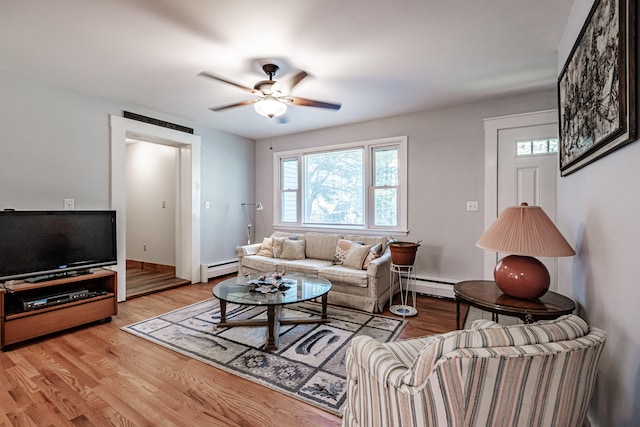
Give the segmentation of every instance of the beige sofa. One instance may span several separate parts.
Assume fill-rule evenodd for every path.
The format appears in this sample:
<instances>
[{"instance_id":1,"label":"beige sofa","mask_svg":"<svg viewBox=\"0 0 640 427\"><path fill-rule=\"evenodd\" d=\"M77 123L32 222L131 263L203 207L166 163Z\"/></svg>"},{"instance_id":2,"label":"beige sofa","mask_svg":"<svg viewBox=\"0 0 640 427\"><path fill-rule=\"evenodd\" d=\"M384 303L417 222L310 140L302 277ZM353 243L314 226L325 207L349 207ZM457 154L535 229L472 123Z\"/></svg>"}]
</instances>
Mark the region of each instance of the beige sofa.
<instances>
[{"instance_id":1,"label":"beige sofa","mask_svg":"<svg viewBox=\"0 0 640 427\"><path fill-rule=\"evenodd\" d=\"M281 271L314 274L327 279L332 282L332 288L328 295L328 303L353 308L369 312L381 312L390 297L390 253L386 237L316 233L301 234L277 232L259 243L237 247L239 274ZM345 248L345 243L353 242L350 248ZM374 250L379 250L377 258L372 254Z\"/></svg>"}]
</instances>

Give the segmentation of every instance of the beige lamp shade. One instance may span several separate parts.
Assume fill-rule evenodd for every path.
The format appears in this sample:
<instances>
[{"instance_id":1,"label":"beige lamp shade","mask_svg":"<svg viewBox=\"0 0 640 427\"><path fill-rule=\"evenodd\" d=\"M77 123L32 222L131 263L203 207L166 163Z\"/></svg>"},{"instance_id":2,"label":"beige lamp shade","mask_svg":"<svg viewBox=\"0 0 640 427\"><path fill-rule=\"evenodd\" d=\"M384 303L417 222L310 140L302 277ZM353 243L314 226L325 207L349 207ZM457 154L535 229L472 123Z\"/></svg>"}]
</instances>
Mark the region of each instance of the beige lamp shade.
<instances>
[{"instance_id":1,"label":"beige lamp shade","mask_svg":"<svg viewBox=\"0 0 640 427\"><path fill-rule=\"evenodd\" d=\"M489 229L481 236L475 245L483 249L515 255L554 257L571 256L576 254L573 249L543 210L538 206L528 206L525 202L518 206L510 207L504 210Z\"/></svg>"}]
</instances>

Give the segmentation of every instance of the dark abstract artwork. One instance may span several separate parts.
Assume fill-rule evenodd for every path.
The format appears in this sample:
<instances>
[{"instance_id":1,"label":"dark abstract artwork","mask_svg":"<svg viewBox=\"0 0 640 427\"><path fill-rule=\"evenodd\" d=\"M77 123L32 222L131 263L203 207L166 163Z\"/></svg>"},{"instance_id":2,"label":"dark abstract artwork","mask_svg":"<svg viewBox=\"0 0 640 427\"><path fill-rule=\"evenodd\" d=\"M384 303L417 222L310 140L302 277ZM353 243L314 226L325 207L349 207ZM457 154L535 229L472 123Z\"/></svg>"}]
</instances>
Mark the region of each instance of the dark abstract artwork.
<instances>
[{"instance_id":1,"label":"dark abstract artwork","mask_svg":"<svg viewBox=\"0 0 640 427\"><path fill-rule=\"evenodd\" d=\"M629 16L633 17L635 13L635 0L596 0L558 80L560 143L560 168L563 176L573 172L634 139L636 132L635 99L635 35L634 20L629 21Z\"/></svg>"}]
</instances>

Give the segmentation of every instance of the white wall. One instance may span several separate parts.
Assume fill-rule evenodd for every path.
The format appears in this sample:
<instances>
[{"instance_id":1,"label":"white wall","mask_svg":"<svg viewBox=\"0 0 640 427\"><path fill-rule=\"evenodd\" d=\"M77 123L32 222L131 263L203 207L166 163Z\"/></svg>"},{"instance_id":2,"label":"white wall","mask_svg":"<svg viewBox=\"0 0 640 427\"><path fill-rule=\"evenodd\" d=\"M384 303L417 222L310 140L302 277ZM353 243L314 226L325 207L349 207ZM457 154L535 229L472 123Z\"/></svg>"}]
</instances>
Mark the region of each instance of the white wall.
<instances>
[{"instance_id":1,"label":"white wall","mask_svg":"<svg viewBox=\"0 0 640 427\"><path fill-rule=\"evenodd\" d=\"M416 268L418 277L452 282L483 277L483 252L474 245L483 232L484 168L484 118L552 109L556 106L555 90L545 91L400 116L258 141L256 148L256 196L263 204L265 209L256 221L256 241L272 232L273 198L273 153L301 147L318 146L403 135L408 135L409 177L408 199L409 203L409 240L423 240L417 255ZM470 200L480 201L479 212L466 212L466 202ZM271 140L273 151L269 150Z\"/></svg>"},{"instance_id":2,"label":"white wall","mask_svg":"<svg viewBox=\"0 0 640 427\"><path fill-rule=\"evenodd\" d=\"M127 259L170 266L176 266L175 235L177 172L177 149L174 147L144 142L127 143L126 152L126 169L127 185L126 212L127 218L126 251Z\"/></svg>"},{"instance_id":3,"label":"white wall","mask_svg":"<svg viewBox=\"0 0 640 427\"><path fill-rule=\"evenodd\" d=\"M569 242L573 244L578 255L561 262L559 291L575 299L579 307L579 314L590 323L607 331L608 337L603 353L590 415L593 426L640 426L640 335L637 316L640 311L640 264L638 259L640 236L640 192L637 187L640 182L640 143L636 141L568 176L558 179L558 213L559 227ZM576 1L558 51L559 67L563 66L591 7L593 1Z\"/></svg>"},{"instance_id":4,"label":"white wall","mask_svg":"<svg viewBox=\"0 0 640 427\"><path fill-rule=\"evenodd\" d=\"M126 110L191 127L202 137L202 201L210 200L211 205L224 208L206 211L202 207L201 224L201 248L202 262L209 263L233 258L235 246L245 243L245 224L240 207L241 199L253 197L254 175L254 141L142 108L92 96L0 70L0 208L31 209L62 209L64 198L74 198L76 209L110 209L110 157L109 114L119 116Z\"/></svg>"},{"instance_id":5,"label":"white wall","mask_svg":"<svg viewBox=\"0 0 640 427\"><path fill-rule=\"evenodd\" d=\"M63 198L74 198L76 209L109 209L109 146L108 137L109 127L108 114L115 114L119 112L116 104L105 100L94 98L36 81L0 72L0 208L33 209L63 209Z\"/></svg>"},{"instance_id":6,"label":"white wall","mask_svg":"<svg viewBox=\"0 0 640 427\"><path fill-rule=\"evenodd\" d=\"M201 234L202 238L202 263L207 264L223 261L236 260L235 247L246 243L246 224L241 207L241 203L254 201L255 169L255 144L253 140L220 132L210 129L198 129L198 134L211 143L203 144L201 156L203 166L201 172L203 187L201 192L202 214ZM206 210L205 203L210 201L210 208Z\"/></svg>"}]
</instances>

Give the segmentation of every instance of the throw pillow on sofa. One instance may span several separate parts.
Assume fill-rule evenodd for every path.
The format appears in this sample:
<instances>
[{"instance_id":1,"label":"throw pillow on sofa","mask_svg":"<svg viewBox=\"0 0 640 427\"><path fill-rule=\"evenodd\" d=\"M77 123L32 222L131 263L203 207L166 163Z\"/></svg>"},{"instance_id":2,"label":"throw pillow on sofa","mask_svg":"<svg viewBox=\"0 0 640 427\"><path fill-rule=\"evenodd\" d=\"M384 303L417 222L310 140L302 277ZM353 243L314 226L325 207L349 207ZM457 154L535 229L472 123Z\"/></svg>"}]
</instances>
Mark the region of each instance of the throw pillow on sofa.
<instances>
[{"instance_id":1,"label":"throw pillow on sofa","mask_svg":"<svg viewBox=\"0 0 640 427\"><path fill-rule=\"evenodd\" d=\"M366 257L372 247L371 245L352 245L348 253L343 262L343 266L354 269L362 270L363 264Z\"/></svg>"},{"instance_id":2,"label":"throw pillow on sofa","mask_svg":"<svg viewBox=\"0 0 640 427\"><path fill-rule=\"evenodd\" d=\"M273 247L272 253L273 251L272 257L275 258L281 258L281 254L283 249L283 245L284 241L289 240L299 240L297 235L293 235L292 236L284 237L272 237L272 249Z\"/></svg>"},{"instance_id":3,"label":"throw pillow on sofa","mask_svg":"<svg viewBox=\"0 0 640 427\"><path fill-rule=\"evenodd\" d=\"M282 254L281 252L280 258L288 260L300 260L305 259L305 240L293 240L285 239L283 242Z\"/></svg>"},{"instance_id":4,"label":"throw pillow on sofa","mask_svg":"<svg viewBox=\"0 0 640 427\"><path fill-rule=\"evenodd\" d=\"M265 237L256 255L258 255L268 257L272 257L273 255L273 242L272 238L269 238Z\"/></svg>"},{"instance_id":5,"label":"throw pillow on sofa","mask_svg":"<svg viewBox=\"0 0 640 427\"><path fill-rule=\"evenodd\" d=\"M349 252L350 248L354 245L361 245L357 243L350 240L342 239L338 239L333 259L333 263L337 265L342 265L345 259Z\"/></svg>"},{"instance_id":6,"label":"throw pillow on sofa","mask_svg":"<svg viewBox=\"0 0 640 427\"><path fill-rule=\"evenodd\" d=\"M273 251L273 258L280 258L283 247L283 243L286 238L282 237L272 237L273 243L272 247Z\"/></svg>"},{"instance_id":7,"label":"throw pillow on sofa","mask_svg":"<svg viewBox=\"0 0 640 427\"><path fill-rule=\"evenodd\" d=\"M362 269L367 269L370 262L380 257L381 256L382 248L382 244L377 244L373 246L372 246L365 258L362 267Z\"/></svg>"}]
</instances>

